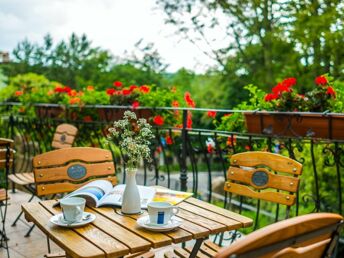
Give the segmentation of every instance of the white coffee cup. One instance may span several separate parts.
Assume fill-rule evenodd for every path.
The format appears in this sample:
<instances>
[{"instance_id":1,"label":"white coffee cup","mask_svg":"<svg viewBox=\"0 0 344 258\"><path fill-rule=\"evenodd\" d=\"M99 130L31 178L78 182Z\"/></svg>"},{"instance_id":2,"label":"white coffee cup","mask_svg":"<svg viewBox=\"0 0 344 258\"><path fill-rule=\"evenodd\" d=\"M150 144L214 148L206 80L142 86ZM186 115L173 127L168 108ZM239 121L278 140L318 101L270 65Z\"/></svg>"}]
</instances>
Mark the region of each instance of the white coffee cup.
<instances>
[{"instance_id":1,"label":"white coffee cup","mask_svg":"<svg viewBox=\"0 0 344 258\"><path fill-rule=\"evenodd\" d=\"M174 206L171 204L167 202L151 202L146 206L148 207L148 211L150 222L150 224L157 225L164 225L168 223L171 219L172 216L176 215L179 211L179 207Z\"/></svg>"},{"instance_id":2,"label":"white coffee cup","mask_svg":"<svg viewBox=\"0 0 344 258\"><path fill-rule=\"evenodd\" d=\"M62 209L63 215L64 220L68 223L80 222L82 219L83 214L86 202L85 199L77 197L72 197L68 198L62 199L60 201L60 205Z\"/></svg>"}]
</instances>

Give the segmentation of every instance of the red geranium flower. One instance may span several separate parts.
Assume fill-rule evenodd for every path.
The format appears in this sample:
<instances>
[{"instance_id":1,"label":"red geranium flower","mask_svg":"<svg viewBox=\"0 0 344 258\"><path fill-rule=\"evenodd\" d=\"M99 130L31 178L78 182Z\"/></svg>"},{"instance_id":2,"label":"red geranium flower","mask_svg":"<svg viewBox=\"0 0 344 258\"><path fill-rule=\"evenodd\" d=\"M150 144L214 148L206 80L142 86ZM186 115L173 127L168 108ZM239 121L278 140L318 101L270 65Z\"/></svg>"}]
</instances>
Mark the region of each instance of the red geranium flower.
<instances>
[{"instance_id":1,"label":"red geranium flower","mask_svg":"<svg viewBox=\"0 0 344 258\"><path fill-rule=\"evenodd\" d=\"M88 115L89 116L84 116L83 119L84 122L92 122L93 121L92 117Z\"/></svg>"},{"instance_id":2,"label":"red geranium flower","mask_svg":"<svg viewBox=\"0 0 344 258\"><path fill-rule=\"evenodd\" d=\"M171 136L168 135L168 137L167 135L165 139L167 144L169 145L173 144L173 138L172 140Z\"/></svg>"},{"instance_id":3,"label":"red geranium flower","mask_svg":"<svg viewBox=\"0 0 344 258\"><path fill-rule=\"evenodd\" d=\"M196 106L194 101L191 97L191 94L189 92L185 92L184 97L184 98L186 102L189 107L195 108L195 106Z\"/></svg>"},{"instance_id":4,"label":"red geranium flower","mask_svg":"<svg viewBox=\"0 0 344 258\"><path fill-rule=\"evenodd\" d=\"M295 85L297 81L296 82L296 78L292 77L288 78L287 78L283 80L282 85L286 86L287 87L291 87Z\"/></svg>"},{"instance_id":5,"label":"red geranium flower","mask_svg":"<svg viewBox=\"0 0 344 258\"><path fill-rule=\"evenodd\" d=\"M266 94L264 98L265 101L268 102L275 99L278 99L279 95L278 97L278 94L272 93L268 93L270 94Z\"/></svg>"},{"instance_id":6,"label":"red geranium flower","mask_svg":"<svg viewBox=\"0 0 344 258\"><path fill-rule=\"evenodd\" d=\"M208 111L207 113L208 117L215 118L217 113L216 111Z\"/></svg>"},{"instance_id":7,"label":"red geranium flower","mask_svg":"<svg viewBox=\"0 0 344 258\"><path fill-rule=\"evenodd\" d=\"M234 134L232 138L232 136L230 136L227 138L227 142L226 142L228 146L233 147L235 144L236 146L236 140L237 142L236 137Z\"/></svg>"},{"instance_id":8,"label":"red geranium flower","mask_svg":"<svg viewBox=\"0 0 344 258\"><path fill-rule=\"evenodd\" d=\"M325 76L319 76L315 78L315 83L318 85L324 85L328 83L328 82Z\"/></svg>"},{"instance_id":9,"label":"red geranium flower","mask_svg":"<svg viewBox=\"0 0 344 258\"><path fill-rule=\"evenodd\" d=\"M138 89L138 86L134 85L131 85L129 88L130 91L135 91L133 90Z\"/></svg>"},{"instance_id":10,"label":"red geranium flower","mask_svg":"<svg viewBox=\"0 0 344 258\"><path fill-rule=\"evenodd\" d=\"M87 91L94 91L94 86L90 85L88 86L87 87Z\"/></svg>"},{"instance_id":11,"label":"red geranium flower","mask_svg":"<svg viewBox=\"0 0 344 258\"><path fill-rule=\"evenodd\" d=\"M135 109L140 106L140 103L138 101L134 101L132 104L132 108Z\"/></svg>"},{"instance_id":12,"label":"red geranium flower","mask_svg":"<svg viewBox=\"0 0 344 258\"><path fill-rule=\"evenodd\" d=\"M172 101L172 106L175 107L179 107L179 102L177 100L173 100L175 101Z\"/></svg>"},{"instance_id":13,"label":"red geranium flower","mask_svg":"<svg viewBox=\"0 0 344 258\"><path fill-rule=\"evenodd\" d=\"M188 110L187 117L187 123L186 127L190 129L192 128L192 113L189 111Z\"/></svg>"},{"instance_id":14,"label":"red geranium flower","mask_svg":"<svg viewBox=\"0 0 344 258\"><path fill-rule=\"evenodd\" d=\"M127 89L123 89L122 92L123 95L130 95L131 94L131 90Z\"/></svg>"},{"instance_id":15,"label":"red geranium flower","mask_svg":"<svg viewBox=\"0 0 344 258\"><path fill-rule=\"evenodd\" d=\"M116 87L121 87L123 85L122 82L118 81L116 81L112 84Z\"/></svg>"},{"instance_id":16,"label":"red geranium flower","mask_svg":"<svg viewBox=\"0 0 344 258\"><path fill-rule=\"evenodd\" d=\"M23 91L16 91L15 94L15 96L19 96L23 95Z\"/></svg>"},{"instance_id":17,"label":"red geranium flower","mask_svg":"<svg viewBox=\"0 0 344 258\"><path fill-rule=\"evenodd\" d=\"M110 88L106 90L106 94L110 96L114 95L114 94L116 90L112 88Z\"/></svg>"},{"instance_id":18,"label":"red geranium flower","mask_svg":"<svg viewBox=\"0 0 344 258\"><path fill-rule=\"evenodd\" d=\"M153 120L153 121L155 124L160 126L164 124L164 118L162 116L158 115L154 117Z\"/></svg>"},{"instance_id":19,"label":"red geranium flower","mask_svg":"<svg viewBox=\"0 0 344 258\"><path fill-rule=\"evenodd\" d=\"M78 97L73 97L75 98L71 98L69 101L69 104L78 104L80 102L80 98Z\"/></svg>"},{"instance_id":20,"label":"red geranium flower","mask_svg":"<svg viewBox=\"0 0 344 258\"><path fill-rule=\"evenodd\" d=\"M141 85L143 86L140 86L139 90L143 93L149 93L150 91L150 87L146 85Z\"/></svg>"},{"instance_id":21,"label":"red geranium flower","mask_svg":"<svg viewBox=\"0 0 344 258\"><path fill-rule=\"evenodd\" d=\"M332 87L330 85L327 89L326 94L327 94L333 97L334 99L336 97L336 93Z\"/></svg>"}]
</instances>

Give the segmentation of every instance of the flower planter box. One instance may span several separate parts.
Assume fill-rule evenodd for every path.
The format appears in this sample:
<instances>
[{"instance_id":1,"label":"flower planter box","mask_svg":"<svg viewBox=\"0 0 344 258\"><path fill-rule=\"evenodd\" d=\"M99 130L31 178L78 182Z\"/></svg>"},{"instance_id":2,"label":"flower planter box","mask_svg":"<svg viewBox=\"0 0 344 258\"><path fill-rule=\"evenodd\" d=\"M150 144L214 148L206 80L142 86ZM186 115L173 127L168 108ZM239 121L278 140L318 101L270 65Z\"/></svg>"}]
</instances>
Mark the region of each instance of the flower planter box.
<instances>
[{"instance_id":1,"label":"flower planter box","mask_svg":"<svg viewBox=\"0 0 344 258\"><path fill-rule=\"evenodd\" d=\"M51 107L41 106L37 106L36 105L35 110L37 117L42 118L60 118L64 117L65 113L64 112L65 110L61 107Z\"/></svg>"},{"instance_id":2,"label":"flower planter box","mask_svg":"<svg viewBox=\"0 0 344 258\"><path fill-rule=\"evenodd\" d=\"M152 110L148 109L134 109L136 110L129 109L125 109L105 108L100 108L98 109L99 119L102 121L116 121L122 119L125 111L129 110L136 113L137 117L140 118L145 118L149 123L150 118L153 116Z\"/></svg>"},{"instance_id":3,"label":"flower planter box","mask_svg":"<svg viewBox=\"0 0 344 258\"><path fill-rule=\"evenodd\" d=\"M332 116L321 114L275 114L277 113L272 114L261 112L258 113L245 113L245 119L246 127L249 133L277 136L305 137L344 140L344 116Z\"/></svg>"}]
</instances>

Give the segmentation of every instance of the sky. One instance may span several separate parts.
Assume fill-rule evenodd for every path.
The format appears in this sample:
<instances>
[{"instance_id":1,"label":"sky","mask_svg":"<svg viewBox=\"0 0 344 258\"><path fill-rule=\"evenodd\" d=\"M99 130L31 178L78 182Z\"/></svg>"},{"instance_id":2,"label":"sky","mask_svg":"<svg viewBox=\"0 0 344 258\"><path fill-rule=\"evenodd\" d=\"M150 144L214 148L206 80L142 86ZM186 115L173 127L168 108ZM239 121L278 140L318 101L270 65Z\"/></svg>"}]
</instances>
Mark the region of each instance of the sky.
<instances>
[{"instance_id":1,"label":"sky","mask_svg":"<svg viewBox=\"0 0 344 258\"><path fill-rule=\"evenodd\" d=\"M31 42L41 43L47 32L51 34L55 42L68 38L73 31L78 35L85 33L92 42L93 47L98 46L109 51L115 56L123 57L125 52L131 53L134 49L134 44L143 38L145 44L152 42L165 62L169 65L167 71L174 72L183 67L198 72L204 72L213 62L191 43L175 35L175 28L170 25L164 24L164 14L157 7L154 0L0 0L0 51L6 51L11 52L18 42L27 39Z\"/></svg>"}]
</instances>

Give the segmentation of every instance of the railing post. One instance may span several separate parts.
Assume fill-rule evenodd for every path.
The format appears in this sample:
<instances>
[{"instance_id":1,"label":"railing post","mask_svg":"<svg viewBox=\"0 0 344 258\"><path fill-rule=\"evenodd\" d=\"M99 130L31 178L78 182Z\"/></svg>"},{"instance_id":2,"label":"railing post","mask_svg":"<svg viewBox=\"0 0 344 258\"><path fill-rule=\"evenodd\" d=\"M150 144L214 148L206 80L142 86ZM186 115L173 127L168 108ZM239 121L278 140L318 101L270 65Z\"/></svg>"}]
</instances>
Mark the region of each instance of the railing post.
<instances>
[{"instance_id":1,"label":"railing post","mask_svg":"<svg viewBox=\"0 0 344 258\"><path fill-rule=\"evenodd\" d=\"M188 179L186 162L187 154L187 129L186 131L187 125L187 110L183 110L183 121L182 136L182 140L181 161L180 180L181 187L180 185L181 192L182 191L187 191L187 179Z\"/></svg>"}]
</instances>

